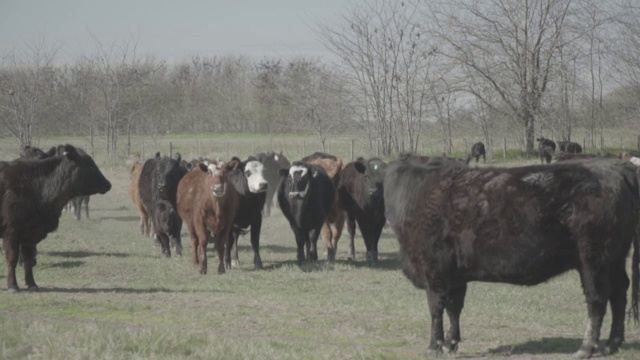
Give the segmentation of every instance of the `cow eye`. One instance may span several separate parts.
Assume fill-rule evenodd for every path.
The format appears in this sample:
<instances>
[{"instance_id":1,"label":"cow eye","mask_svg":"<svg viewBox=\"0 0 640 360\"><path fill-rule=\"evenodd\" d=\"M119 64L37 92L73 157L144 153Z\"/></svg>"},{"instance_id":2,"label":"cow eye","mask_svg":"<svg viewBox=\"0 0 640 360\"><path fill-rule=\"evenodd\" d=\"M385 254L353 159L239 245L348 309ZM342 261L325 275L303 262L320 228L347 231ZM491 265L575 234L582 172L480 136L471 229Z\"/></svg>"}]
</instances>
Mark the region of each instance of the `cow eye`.
<instances>
[{"instance_id":1,"label":"cow eye","mask_svg":"<svg viewBox=\"0 0 640 360\"><path fill-rule=\"evenodd\" d=\"M245 173L246 177L250 177L251 176L251 172L249 170L245 171Z\"/></svg>"}]
</instances>

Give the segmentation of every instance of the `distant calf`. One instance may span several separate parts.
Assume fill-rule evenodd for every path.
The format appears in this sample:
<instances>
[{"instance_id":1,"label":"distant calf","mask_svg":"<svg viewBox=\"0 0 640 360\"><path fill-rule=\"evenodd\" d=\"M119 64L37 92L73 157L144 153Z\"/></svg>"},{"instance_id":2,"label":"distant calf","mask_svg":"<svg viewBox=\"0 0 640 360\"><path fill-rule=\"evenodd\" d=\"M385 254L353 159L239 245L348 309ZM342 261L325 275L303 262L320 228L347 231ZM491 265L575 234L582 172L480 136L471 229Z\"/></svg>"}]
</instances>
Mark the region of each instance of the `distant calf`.
<instances>
[{"instance_id":1,"label":"distant calf","mask_svg":"<svg viewBox=\"0 0 640 360\"><path fill-rule=\"evenodd\" d=\"M556 149L556 143L549 139L542 137L536 139L539 143L538 150L539 148L539 155L542 164L546 161L547 164L551 162Z\"/></svg>"},{"instance_id":2,"label":"distant calf","mask_svg":"<svg viewBox=\"0 0 640 360\"><path fill-rule=\"evenodd\" d=\"M69 203L70 209L74 214L76 220L80 220L81 218L82 209L84 209L85 218L89 219L89 206L90 196L85 195L83 196L78 196L71 199Z\"/></svg>"},{"instance_id":3,"label":"distant calf","mask_svg":"<svg viewBox=\"0 0 640 360\"><path fill-rule=\"evenodd\" d=\"M558 143L558 147L560 151L560 152L573 153L582 153L582 148L580 144L574 142L568 141L559 141Z\"/></svg>"},{"instance_id":4,"label":"distant calf","mask_svg":"<svg viewBox=\"0 0 640 360\"><path fill-rule=\"evenodd\" d=\"M176 246L176 240L173 228L174 230L180 220L176 211L169 201L162 199L158 199L154 207L153 223L157 238L162 248L162 252L166 257L170 257L171 252L170 251L171 246Z\"/></svg>"},{"instance_id":5,"label":"distant calf","mask_svg":"<svg viewBox=\"0 0 640 360\"><path fill-rule=\"evenodd\" d=\"M478 142L474 144L473 145L471 149L471 157L475 158L476 165L479 161L480 156L484 157L483 158L483 162L486 162L486 157L485 146L482 142Z\"/></svg>"}]
</instances>

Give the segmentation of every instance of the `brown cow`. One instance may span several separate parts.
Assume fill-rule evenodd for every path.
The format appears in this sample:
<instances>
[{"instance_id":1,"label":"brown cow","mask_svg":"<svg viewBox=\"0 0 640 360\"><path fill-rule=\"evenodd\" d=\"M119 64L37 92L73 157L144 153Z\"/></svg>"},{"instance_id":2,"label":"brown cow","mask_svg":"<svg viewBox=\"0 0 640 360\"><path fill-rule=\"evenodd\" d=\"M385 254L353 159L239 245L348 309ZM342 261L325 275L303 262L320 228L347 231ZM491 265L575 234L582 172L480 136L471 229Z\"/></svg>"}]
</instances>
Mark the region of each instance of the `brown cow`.
<instances>
[{"instance_id":1,"label":"brown cow","mask_svg":"<svg viewBox=\"0 0 640 360\"><path fill-rule=\"evenodd\" d=\"M138 182L139 184L140 175L142 170L143 164L137 161L132 165L130 172L130 184L129 193L132 200L138 212L140 219L139 224L140 230L142 235L149 237L151 237L151 223L150 212L142 202L140 196Z\"/></svg>"},{"instance_id":2,"label":"brown cow","mask_svg":"<svg viewBox=\"0 0 640 360\"><path fill-rule=\"evenodd\" d=\"M334 261L337 251L337 245L345 224L346 217L343 205L339 198L338 187L340 179L340 173L343 167L342 159L339 157L319 152L317 152L302 159L301 161L310 164L319 166L323 168L331 180L335 192L333 205L325 220L321 230L321 235L325 245L327 260Z\"/></svg>"},{"instance_id":3,"label":"brown cow","mask_svg":"<svg viewBox=\"0 0 640 360\"><path fill-rule=\"evenodd\" d=\"M207 274L207 260L206 247L208 242L213 242L218 255L218 273L223 274L225 270L224 256L225 250L225 245L232 246L224 243L233 238L230 234L239 204L238 194L231 189L232 185L227 178L227 173L236 169L240 163L234 160L228 163L213 163L208 166L203 163L198 163L196 168L189 172L180 180L177 190L177 211L185 224L192 243L194 264L199 266L200 274Z\"/></svg>"}]
</instances>

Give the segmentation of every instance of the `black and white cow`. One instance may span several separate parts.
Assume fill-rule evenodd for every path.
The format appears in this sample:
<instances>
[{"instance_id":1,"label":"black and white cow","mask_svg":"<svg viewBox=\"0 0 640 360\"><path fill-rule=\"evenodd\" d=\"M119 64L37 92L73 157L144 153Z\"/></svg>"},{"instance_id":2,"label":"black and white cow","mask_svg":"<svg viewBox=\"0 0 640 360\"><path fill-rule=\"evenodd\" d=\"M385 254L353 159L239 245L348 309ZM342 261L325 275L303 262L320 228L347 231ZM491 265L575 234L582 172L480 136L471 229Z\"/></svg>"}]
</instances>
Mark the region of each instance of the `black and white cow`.
<instances>
[{"instance_id":1,"label":"black and white cow","mask_svg":"<svg viewBox=\"0 0 640 360\"><path fill-rule=\"evenodd\" d=\"M228 172L228 178L232 185L234 190L238 193L239 205L234 221L233 229L230 235L234 246L227 246L225 256L227 259L224 264L238 265L238 248L237 250L238 239L243 230L249 228L252 248L254 253L254 265L256 269L262 268L262 263L259 251L259 246L260 234L262 223L262 211L267 197L268 183L264 176L264 167L262 163L251 157L242 163L238 158L233 158L241 164L235 170ZM231 255L231 262L228 261Z\"/></svg>"},{"instance_id":2,"label":"black and white cow","mask_svg":"<svg viewBox=\"0 0 640 360\"><path fill-rule=\"evenodd\" d=\"M279 170L282 178L277 196L280 208L289 222L297 243L297 258L300 266L306 259L314 261L318 259L317 242L323 224L333 205L335 193L334 187L331 180L321 167L302 162L295 161L290 168ZM304 250L306 246L306 258Z\"/></svg>"}]
</instances>

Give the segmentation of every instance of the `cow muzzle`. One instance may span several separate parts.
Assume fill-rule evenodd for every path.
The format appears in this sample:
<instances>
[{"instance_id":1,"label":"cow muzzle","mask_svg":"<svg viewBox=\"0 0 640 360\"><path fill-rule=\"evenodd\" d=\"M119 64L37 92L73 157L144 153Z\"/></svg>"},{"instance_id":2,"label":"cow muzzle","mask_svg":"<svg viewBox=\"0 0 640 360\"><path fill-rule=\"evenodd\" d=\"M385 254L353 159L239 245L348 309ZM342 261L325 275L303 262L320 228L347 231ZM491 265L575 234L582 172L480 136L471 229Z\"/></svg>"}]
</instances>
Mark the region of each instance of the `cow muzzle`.
<instances>
[{"instance_id":1,"label":"cow muzzle","mask_svg":"<svg viewBox=\"0 0 640 360\"><path fill-rule=\"evenodd\" d=\"M216 184L211 186L211 189L214 196L219 198L224 196L226 192L226 188L225 184Z\"/></svg>"},{"instance_id":2,"label":"cow muzzle","mask_svg":"<svg viewBox=\"0 0 640 360\"><path fill-rule=\"evenodd\" d=\"M298 198L299 199L303 199L306 195L309 189L310 183L311 182L307 182L307 184L304 190L302 191L295 191L289 192L289 198L292 199Z\"/></svg>"}]
</instances>

